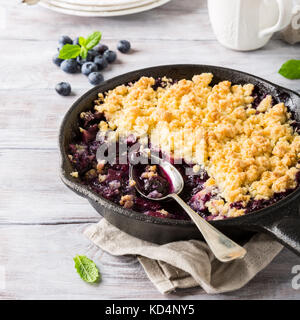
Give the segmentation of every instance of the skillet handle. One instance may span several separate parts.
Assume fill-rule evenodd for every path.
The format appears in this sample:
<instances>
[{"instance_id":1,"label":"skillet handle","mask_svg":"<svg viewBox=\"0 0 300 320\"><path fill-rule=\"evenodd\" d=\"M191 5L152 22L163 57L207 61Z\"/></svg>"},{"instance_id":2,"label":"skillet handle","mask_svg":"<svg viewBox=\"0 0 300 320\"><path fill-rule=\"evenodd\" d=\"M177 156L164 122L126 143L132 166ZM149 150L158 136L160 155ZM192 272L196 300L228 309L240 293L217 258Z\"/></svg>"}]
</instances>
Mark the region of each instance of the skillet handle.
<instances>
[{"instance_id":1,"label":"skillet handle","mask_svg":"<svg viewBox=\"0 0 300 320\"><path fill-rule=\"evenodd\" d=\"M265 226L265 230L278 240L281 243L299 256L300 256L300 216L294 216L290 217L286 217L278 221L274 224L270 226Z\"/></svg>"}]
</instances>

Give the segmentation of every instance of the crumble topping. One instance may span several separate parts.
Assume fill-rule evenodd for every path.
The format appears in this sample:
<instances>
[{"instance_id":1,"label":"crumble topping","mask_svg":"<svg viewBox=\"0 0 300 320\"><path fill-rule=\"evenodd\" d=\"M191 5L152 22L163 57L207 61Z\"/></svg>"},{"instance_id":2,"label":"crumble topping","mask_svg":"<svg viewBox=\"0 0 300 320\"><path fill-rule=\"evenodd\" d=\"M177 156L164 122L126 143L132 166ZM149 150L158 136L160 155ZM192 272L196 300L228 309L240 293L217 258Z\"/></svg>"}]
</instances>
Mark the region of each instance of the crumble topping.
<instances>
[{"instance_id":1,"label":"crumble topping","mask_svg":"<svg viewBox=\"0 0 300 320\"><path fill-rule=\"evenodd\" d=\"M129 179L129 185L130 187L134 187L136 184L137 183L133 180Z\"/></svg>"},{"instance_id":2,"label":"crumble topping","mask_svg":"<svg viewBox=\"0 0 300 320\"><path fill-rule=\"evenodd\" d=\"M71 171L70 175L75 178L78 178L79 176L78 172L76 171L72 172Z\"/></svg>"},{"instance_id":3,"label":"crumble topping","mask_svg":"<svg viewBox=\"0 0 300 320\"><path fill-rule=\"evenodd\" d=\"M141 174L141 178L146 179L150 179L157 176L158 175L157 170L157 169L156 165L151 165L153 166L148 166L146 167L146 171Z\"/></svg>"},{"instance_id":4,"label":"crumble topping","mask_svg":"<svg viewBox=\"0 0 300 320\"><path fill-rule=\"evenodd\" d=\"M163 209L157 211L166 216L170 215L169 214L169 212Z\"/></svg>"},{"instance_id":5,"label":"crumble topping","mask_svg":"<svg viewBox=\"0 0 300 320\"><path fill-rule=\"evenodd\" d=\"M154 88L155 78L143 77L133 84L119 86L104 95L100 93L94 109L104 115L107 121L101 121L98 126L100 131L115 130L115 137L133 135L142 141L149 136L152 145L178 159L182 158L188 163L194 164L195 173L203 167L211 178L206 181L206 187L217 188L221 198L208 201L206 205L211 213L227 216L238 216L244 214L244 209L232 207L229 204L239 202L245 207L250 200L270 199L274 194L284 192L297 186L295 175L299 170L300 135L293 130L291 116L283 102L273 105L273 98L268 95L260 103L256 109L253 105L254 100L252 93L254 88L253 84L233 85L228 81L223 81L213 86L209 85L214 77L209 72L194 76L191 80L182 79L176 83L167 80L165 86ZM131 201L123 199L119 204L131 206Z\"/></svg>"},{"instance_id":6,"label":"crumble topping","mask_svg":"<svg viewBox=\"0 0 300 320\"><path fill-rule=\"evenodd\" d=\"M125 208L131 208L133 205L134 204L133 199L134 199L133 195L124 195L126 196L122 196L119 203Z\"/></svg>"}]
</instances>

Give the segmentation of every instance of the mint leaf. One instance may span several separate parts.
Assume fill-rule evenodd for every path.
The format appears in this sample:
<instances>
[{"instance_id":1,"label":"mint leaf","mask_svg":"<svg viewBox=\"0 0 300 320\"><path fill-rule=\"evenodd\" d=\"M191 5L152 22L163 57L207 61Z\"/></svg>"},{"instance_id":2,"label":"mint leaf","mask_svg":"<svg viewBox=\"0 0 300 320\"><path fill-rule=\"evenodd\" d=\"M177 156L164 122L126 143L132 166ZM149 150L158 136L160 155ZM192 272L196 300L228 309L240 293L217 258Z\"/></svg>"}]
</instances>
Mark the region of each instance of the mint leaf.
<instances>
[{"instance_id":1,"label":"mint leaf","mask_svg":"<svg viewBox=\"0 0 300 320\"><path fill-rule=\"evenodd\" d=\"M75 58L79 55L81 50L80 46L77 45L65 44L62 48L59 53L59 58L62 59L70 59Z\"/></svg>"},{"instance_id":2,"label":"mint leaf","mask_svg":"<svg viewBox=\"0 0 300 320\"><path fill-rule=\"evenodd\" d=\"M286 78L291 79L300 79L300 60L288 60L282 65L279 71L279 75L280 74Z\"/></svg>"},{"instance_id":3,"label":"mint leaf","mask_svg":"<svg viewBox=\"0 0 300 320\"><path fill-rule=\"evenodd\" d=\"M80 56L84 59L86 59L88 51L84 46L82 46L80 52Z\"/></svg>"},{"instance_id":4,"label":"mint leaf","mask_svg":"<svg viewBox=\"0 0 300 320\"><path fill-rule=\"evenodd\" d=\"M86 39L83 37L79 37L79 45L81 46L85 46L86 44Z\"/></svg>"},{"instance_id":5,"label":"mint leaf","mask_svg":"<svg viewBox=\"0 0 300 320\"><path fill-rule=\"evenodd\" d=\"M85 256L76 255L73 259L75 263L75 267L78 273L83 280L90 283L94 283L99 281L100 277L99 271L97 267L94 262Z\"/></svg>"},{"instance_id":6,"label":"mint leaf","mask_svg":"<svg viewBox=\"0 0 300 320\"><path fill-rule=\"evenodd\" d=\"M100 33L102 32L97 31L93 33L87 37L85 47L89 50L91 49L98 44L101 39L102 34Z\"/></svg>"}]
</instances>

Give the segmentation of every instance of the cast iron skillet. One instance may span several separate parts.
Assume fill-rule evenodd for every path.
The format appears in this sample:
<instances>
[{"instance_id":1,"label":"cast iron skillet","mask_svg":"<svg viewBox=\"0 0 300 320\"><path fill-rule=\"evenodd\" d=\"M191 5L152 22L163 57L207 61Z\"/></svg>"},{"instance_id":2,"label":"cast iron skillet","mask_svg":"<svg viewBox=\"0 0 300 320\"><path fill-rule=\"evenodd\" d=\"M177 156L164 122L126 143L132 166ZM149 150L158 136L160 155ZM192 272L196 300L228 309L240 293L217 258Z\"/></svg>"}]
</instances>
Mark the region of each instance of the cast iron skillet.
<instances>
[{"instance_id":1,"label":"cast iron skillet","mask_svg":"<svg viewBox=\"0 0 300 320\"><path fill-rule=\"evenodd\" d=\"M265 80L243 72L215 66L201 65L167 65L148 68L131 72L106 81L90 90L75 102L65 116L60 129L59 140L61 156L61 178L68 187L78 194L86 198L96 210L112 224L129 234L148 241L160 244L181 240L194 239L201 239L201 235L195 225L190 221L163 219L146 215L126 209L111 202L82 185L74 178L69 175L73 170L70 162L67 156L68 152L68 146L78 129L78 117L80 113L91 109L98 93L112 89L119 85L138 80L142 76L151 76L155 78L166 76L175 79L191 79L193 75L205 72L210 72L214 74L213 84L227 79L234 84L252 83L258 87L261 94L267 93L272 95L276 100L284 102L295 114L296 119L300 120L300 95L288 89L280 87ZM210 222L217 228L234 239L239 239L249 236L249 232L265 232L270 234L281 243L300 256L300 217L299 213L300 193L300 187L285 198L266 208L244 216Z\"/></svg>"}]
</instances>

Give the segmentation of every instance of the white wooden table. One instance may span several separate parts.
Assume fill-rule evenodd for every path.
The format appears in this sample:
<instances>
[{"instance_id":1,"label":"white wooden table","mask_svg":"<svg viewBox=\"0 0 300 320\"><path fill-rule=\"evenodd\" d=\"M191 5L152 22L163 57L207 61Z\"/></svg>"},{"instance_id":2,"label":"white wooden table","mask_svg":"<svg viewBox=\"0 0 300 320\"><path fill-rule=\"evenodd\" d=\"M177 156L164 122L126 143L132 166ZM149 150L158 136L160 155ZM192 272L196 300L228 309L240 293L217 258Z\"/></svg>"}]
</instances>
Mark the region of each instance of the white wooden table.
<instances>
[{"instance_id":1,"label":"white wooden table","mask_svg":"<svg viewBox=\"0 0 300 320\"><path fill-rule=\"evenodd\" d=\"M57 138L59 125L63 116L73 102L91 87L84 75L68 75L52 64L51 57L56 51L58 36L65 34L72 36L86 35L96 30L103 31L103 42L114 48L119 39L131 40L133 52L127 55L119 54L119 58L104 74L106 79L132 70L161 64L184 63L195 63L221 65L249 72L295 90L300 89L300 81L288 81L276 73L280 66L288 58L299 58L299 46L290 46L275 38L262 50L246 53L230 51L219 45L212 32L207 15L206 0L174 0L164 6L151 11L125 17L107 18L84 18L68 16L49 11L38 6L26 7L13 0L0 0L0 6L6 17L0 24L0 193L0 272L5 270L5 288L0 286L0 298L7 299L122 299L246 299L300 299L300 290L294 290L291 285L293 265L300 264L300 259L286 249L263 271L244 288L235 292L216 296L208 296L200 288L181 290L174 294L166 296L161 295L149 281L135 257L112 257L89 242L81 233L88 224L98 222L100 217L88 203L67 189L59 180ZM104 280L97 286L85 284L75 272L72 258L77 254L84 254L96 261ZM75 95L67 97L58 96L53 88L59 81L70 81Z\"/></svg>"}]
</instances>

